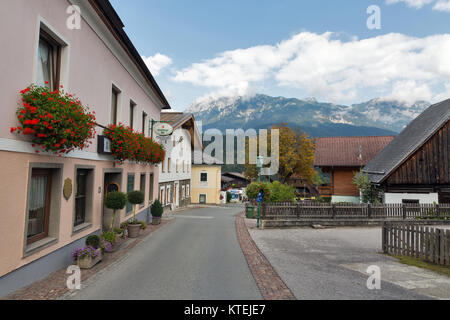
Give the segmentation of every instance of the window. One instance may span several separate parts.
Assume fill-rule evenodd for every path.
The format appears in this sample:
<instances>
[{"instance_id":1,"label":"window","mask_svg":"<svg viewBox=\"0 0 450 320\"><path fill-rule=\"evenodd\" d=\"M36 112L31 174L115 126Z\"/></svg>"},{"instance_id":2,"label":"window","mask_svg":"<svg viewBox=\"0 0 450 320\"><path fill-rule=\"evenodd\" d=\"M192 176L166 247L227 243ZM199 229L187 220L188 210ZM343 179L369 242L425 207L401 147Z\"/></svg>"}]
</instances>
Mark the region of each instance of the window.
<instances>
[{"instance_id":1,"label":"window","mask_svg":"<svg viewBox=\"0 0 450 320\"><path fill-rule=\"evenodd\" d=\"M36 83L41 86L46 86L53 90L58 89L60 80L61 52L61 45L57 42L47 33L41 29L40 34L38 50L38 55L37 74Z\"/></svg>"},{"instance_id":2,"label":"window","mask_svg":"<svg viewBox=\"0 0 450 320\"><path fill-rule=\"evenodd\" d=\"M111 96L111 123L114 124L118 124L118 98L120 93L117 89L113 87L112 89Z\"/></svg>"},{"instance_id":3,"label":"window","mask_svg":"<svg viewBox=\"0 0 450 320\"><path fill-rule=\"evenodd\" d=\"M76 174L75 195L75 217L74 226L80 225L86 222L87 196L88 198L88 178L89 170L85 169L78 169Z\"/></svg>"},{"instance_id":4,"label":"window","mask_svg":"<svg viewBox=\"0 0 450 320\"><path fill-rule=\"evenodd\" d=\"M129 192L134 191L135 175L133 172L132 174L128 174L127 181L127 192ZM132 211L133 207L133 205L129 202L127 202L126 207L126 212L128 213Z\"/></svg>"},{"instance_id":5,"label":"window","mask_svg":"<svg viewBox=\"0 0 450 320\"><path fill-rule=\"evenodd\" d=\"M417 199L402 199L402 203L405 204L419 204L419 200Z\"/></svg>"},{"instance_id":6,"label":"window","mask_svg":"<svg viewBox=\"0 0 450 320\"><path fill-rule=\"evenodd\" d=\"M179 170L179 161L177 158L176 163L176 171L178 174Z\"/></svg>"},{"instance_id":7,"label":"window","mask_svg":"<svg viewBox=\"0 0 450 320\"><path fill-rule=\"evenodd\" d=\"M143 113L142 120L142 134L143 132L145 136L145 131L147 120L147 115L144 111Z\"/></svg>"},{"instance_id":8,"label":"window","mask_svg":"<svg viewBox=\"0 0 450 320\"><path fill-rule=\"evenodd\" d=\"M202 204L206 204L206 194L200 194L199 197L199 203Z\"/></svg>"},{"instance_id":9,"label":"window","mask_svg":"<svg viewBox=\"0 0 450 320\"><path fill-rule=\"evenodd\" d=\"M152 202L153 200L153 189L154 179L154 175L152 174L150 174L149 189L149 202Z\"/></svg>"},{"instance_id":10,"label":"window","mask_svg":"<svg viewBox=\"0 0 450 320\"><path fill-rule=\"evenodd\" d=\"M49 228L49 221L51 198L51 190L52 174L51 170L45 169L32 169L32 176L30 184L28 208L27 245L47 237Z\"/></svg>"},{"instance_id":11,"label":"window","mask_svg":"<svg viewBox=\"0 0 450 320\"><path fill-rule=\"evenodd\" d=\"M207 182L208 180L208 174L206 172L202 172L201 174L200 172L200 182Z\"/></svg>"},{"instance_id":12,"label":"window","mask_svg":"<svg viewBox=\"0 0 450 320\"><path fill-rule=\"evenodd\" d=\"M167 187L166 190L166 204L169 204L170 202L170 187Z\"/></svg>"},{"instance_id":13,"label":"window","mask_svg":"<svg viewBox=\"0 0 450 320\"><path fill-rule=\"evenodd\" d=\"M165 172L165 159L164 159L161 164L161 171L164 172Z\"/></svg>"},{"instance_id":14,"label":"window","mask_svg":"<svg viewBox=\"0 0 450 320\"><path fill-rule=\"evenodd\" d=\"M164 205L165 204L164 197L164 188L161 188L160 191L160 199L159 197L160 202Z\"/></svg>"},{"instance_id":15,"label":"window","mask_svg":"<svg viewBox=\"0 0 450 320\"><path fill-rule=\"evenodd\" d=\"M189 197L190 195L190 189L189 191L190 185L186 185L186 197Z\"/></svg>"},{"instance_id":16,"label":"window","mask_svg":"<svg viewBox=\"0 0 450 320\"><path fill-rule=\"evenodd\" d=\"M185 187L183 184L181 192L181 199L184 199L186 196L185 191Z\"/></svg>"},{"instance_id":17,"label":"window","mask_svg":"<svg viewBox=\"0 0 450 320\"><path fill-rule=\"evenodd\" d=\"M144 173L140 175L140 191L144 193L145 195L146 183L146 174ZM143 207L144 205L144 203L140 204L140 207Z\"/></svg>"},{"instance_id":18,"label":"window","mask_svg":"<svg viewBox=\"0 0 450 320\"><path fill-rule=\"evenodd\" d=\"M168 158L167 169L167 170L170 174L171 170L171 158Z\"/></svg>"},{"instance_id":19,"label":"window","mask_svg":"<svg viewBox=\"0 0 450 320\"><path fill-rule=\"evenodd\" d=\"M182 165L183 173L185 172L185 162L183 159Z\"/></svg>"},{"instance_id":20,"label":"window","mask_svg":"<svg viewBox=\"0 0 450 320\"><path fill-rule=\"evenodd\" d=\"M133 129L134 127L134 120L135 114L136 104L131 101L130 102L130 116L129 123L131 128Z\"/></svg>"}]
</instances>

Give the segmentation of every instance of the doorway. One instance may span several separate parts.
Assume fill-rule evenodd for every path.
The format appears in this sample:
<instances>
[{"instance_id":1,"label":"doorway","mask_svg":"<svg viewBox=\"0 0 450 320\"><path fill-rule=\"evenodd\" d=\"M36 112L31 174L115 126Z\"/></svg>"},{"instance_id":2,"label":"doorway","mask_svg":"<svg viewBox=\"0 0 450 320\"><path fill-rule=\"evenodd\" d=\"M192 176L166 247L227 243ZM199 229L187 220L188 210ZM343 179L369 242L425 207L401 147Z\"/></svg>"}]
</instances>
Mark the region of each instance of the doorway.
<instances>
[{"instance_id":1,"label":"doorway","mask_svg":"<svg viewBox=\"0 0 450 320\"><path fill-rule=\"evenodd\" d=\"M104 172L103 189L103 195L102 200L103 198L102 223L102 232L110 230L111 219L112 221L113 210L106 208L105 203L105 197L107 193L117 191L121 191L122 181L122 169L110 169ZM114 219L114 223L113 227L120 227L120 221L119 212L116 212Z\"/></svg>"}]
</instances>

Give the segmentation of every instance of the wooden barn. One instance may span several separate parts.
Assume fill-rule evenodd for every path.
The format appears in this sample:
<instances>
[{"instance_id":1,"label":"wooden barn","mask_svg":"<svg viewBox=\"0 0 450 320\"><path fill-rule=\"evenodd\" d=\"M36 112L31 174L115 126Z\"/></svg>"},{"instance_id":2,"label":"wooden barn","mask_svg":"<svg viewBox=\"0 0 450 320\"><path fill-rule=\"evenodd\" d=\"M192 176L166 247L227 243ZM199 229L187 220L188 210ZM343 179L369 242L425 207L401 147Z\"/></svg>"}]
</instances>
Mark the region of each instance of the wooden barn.
<instances>
[{"instance_id":1,"label":"wooden barn","mask_svg":"<svg viewBox=\"0 0 450 320\"><path fill-rule=\"evenodd\" d=\"M363 136L361 137L335 137L317 138L315 142L316 143L315 152L315 160L314 165L319 168L324 173L328 175L330 180L329 184L318 187L320 197L331 197L331 202L351 202L360 203L360 195L359 190L352 180L356 173L360 171L362 167L375 157L381 150L393 140L394 136Z\"/></svg>"},{"instance_id":2,"label":"wooden barn","mask_svg":"<svg viewBox=\"0 0 450 320\"><path fill-rule=\"evenodd\" d=\"M450 99L430 106L414 120L381 152L363 169L369 176L372 183L382 190L384 203L450 203L450 172L449 168L450 156L450 131L449 127L450 113Z\"/></svg>"}]
</instances>

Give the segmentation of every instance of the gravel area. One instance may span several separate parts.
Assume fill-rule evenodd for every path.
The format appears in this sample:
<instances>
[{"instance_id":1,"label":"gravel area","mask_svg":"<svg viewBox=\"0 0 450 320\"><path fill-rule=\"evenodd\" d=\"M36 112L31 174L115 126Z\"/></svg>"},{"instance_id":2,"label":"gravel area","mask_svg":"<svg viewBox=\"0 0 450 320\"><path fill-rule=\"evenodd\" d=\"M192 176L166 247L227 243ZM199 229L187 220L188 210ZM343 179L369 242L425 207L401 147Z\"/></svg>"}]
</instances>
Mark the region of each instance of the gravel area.
<instances>
[{"instance_id":1,"label":"gravel area","mask_svg":"<svg viewBox=\"0 0 450 320\"><path fill-rule=\"evenodd\" d=\"M450 298L450 286L447 288L448 277L426 270L406 266L397 262L395 258L380 253L381 249L381 227L342 227L325 229L300 228L294 229L270 229L260 230L253 228L249 229L250 234L259 248L269 261L284 282L298 299L409 299ZM381 275L382 285L380 290L369 290L366 285L369 275L365 272L370 265L378 265L381 269Z\"/></svg>"}]
</instances>

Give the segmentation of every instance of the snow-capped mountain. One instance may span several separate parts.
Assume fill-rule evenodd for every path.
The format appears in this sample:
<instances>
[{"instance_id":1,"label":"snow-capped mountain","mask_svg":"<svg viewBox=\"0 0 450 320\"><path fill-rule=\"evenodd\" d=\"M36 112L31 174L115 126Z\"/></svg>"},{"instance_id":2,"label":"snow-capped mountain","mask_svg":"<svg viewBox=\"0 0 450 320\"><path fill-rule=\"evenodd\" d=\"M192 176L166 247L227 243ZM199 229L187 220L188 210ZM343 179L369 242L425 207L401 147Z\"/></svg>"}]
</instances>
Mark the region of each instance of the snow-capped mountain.
<instances>
[{"instance_id":1,"label":"snow-capped mountain","mask_svg":"<svg viewBox=\"0 0 450 320\"><path fill-rule=\"evenodd\" d=\"M391 101L380 99L374 99L367 102L349 106L320 102L313 98L303 99L303 100L292 98L274 97L258 94L250 97L221 98L192 104L186 111L194 114L197 121L202 121L203 128L231 129L266 128L272 125L284 122L301 128L312 136L351 135L387 135L399 133L409 122L420 114L430 104L421 100L411 105L397 101Z\"/></svg>"}]
</instances>

